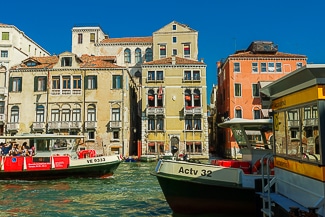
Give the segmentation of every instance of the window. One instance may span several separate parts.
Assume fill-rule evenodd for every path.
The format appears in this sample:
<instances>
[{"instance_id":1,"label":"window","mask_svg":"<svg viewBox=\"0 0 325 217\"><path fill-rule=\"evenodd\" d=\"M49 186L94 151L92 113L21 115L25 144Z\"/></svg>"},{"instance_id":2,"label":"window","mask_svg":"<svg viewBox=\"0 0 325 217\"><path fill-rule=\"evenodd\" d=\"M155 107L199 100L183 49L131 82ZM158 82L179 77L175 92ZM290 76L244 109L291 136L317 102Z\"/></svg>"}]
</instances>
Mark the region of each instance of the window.
<instances>
[{"instance_id":1,"label":"window","mask_svg":"<svg viewBox=\"0 0 325 217\"><path fill-rule=\"evenodd\" d=\"M160 45L160 49L159 47L160 53L160 58L166 58L166 45Z\"/></svg>"},{"instance_id":2,"label":"window","mask_svg":"<svg viewBox=\"0 0 325 217\"><path fill-rule=\"evenodd\" d=\"M39 122L44 122L44 106L42 105L37 105L36 110L36 122L41 123Z\"/></svg>"},{"instance_id":3,"label":"window","mask_svg":"<svg viewBox=\"0 0 325 217\"><path fill-rule=\"evenodd\" d=\"M184 80L191 80L191 71L184 71Z\"/></svg>"},{"instance_id":4,"label":"window","mask_svg":"<svg viewBox=\"0 0 325 217\"><path fill-rule=\"evenodd\" d=\"M90 33L90 42L95 42L95 33Z\"/></svg>"},{"instance_id":5,"label":"window","mask_svg":"<svg viewBox=\"0 0 325 217\"><path fill-rule=\"evenodd\" d=\"M147 48L145 54L145 58L146 62L149 62L153 60L152 48L151 50L151 48Z\"/></svg>"},{"instance_id":6,"label":"window","mask_svg":"<svg viewBox=\"0 0 325 217\"><path fill-rule=\"evenodd\" d=\"M119 131L113 131L113 138L114 140L118 140L119 138Z\"/></svg>"},{"instance_id":7,"label":"window","mask_svg":"<svg viewBox=\"0 0 325 217\"><path fill-rule=\"evenodd\" d=\"M56 89L56 90L60 89L60 77L58 76L53 76L52 79L52 89Z\"/></svg>"},{"instance_id":8,"label":"window","mask_svg":"<svg viewBox=\"0 0 325 217\"><path fill-rule=\"evenodd\" d=\"M113 89L121 89L122 87L122 76L120 75L113 75Z\"/></svg>"},{"instance_id":9,"label":"window","mask_svg":"<svg viewBox=\"0 0 325 217\"><path fill-rule=\"evenodd\" d=\"M78 44L82 44L83 40L83 35L84 34L80 33L78 35Z\"/></svg>"},{"instance_id":10,"label":"window","mask_svg":"<svg viewBox=\"0 0 325 217\"><path fill-rule=\"evenodd\" d=\"M151 115L149 116L148 117L148 130L151 131L155 130L160 131L164 130L164 120L163 116L159 115L155 118L155 116Z\"/></svg>"},{"instance_id":11,"label":"window","mask_svg":"<svg viewBox=\"0 0 325 217\"><path fill-rule=\"evenodd\" d=\"M254 119L261 119L261 113L260 109L256 108L258 109L254 109L253 111L253 115Z\"/></svg>"},{"instance_id":12,"label":"window","mask_svg":"<svg viewBox=\"0 0 325 217\"><path fill-rule=\"evenodd\" d=\"M4 102L1 102L0 100L0 114L4 114L4 110L5 106Z\"/></svg>"},{"instance_id":13,"label":"window","mask_svg":"<svg viewBox=\"0 0 325 217\"><path fill-rule=\"evenodd\" d=\"M81 76L73 76L73 89L81 89Z\"/></svg>"},{"instance_id":14,"label":"window","mask_svg":"<svg viewBox=\"0 0 325 217\"><path fill-rule=\"evenodd\" d=\"M88 131L88 139L90 140L94 140L95 138L95 132L93 131Z\"/></svg>"},{"instance_id":15,"label":"window","mask_svg":"<svg viewBox=\"0 0 325 217\"><path fill-rule=\"evenodd\" d=\"M61 60L61 67L72 66L72 57L62 57Z\"/></svg>"},{"instance_id":16,"label":"window","mask_svg":"<svg viewBox=\"0 0 325 217\"><path fill-rule=\"evenodd\" d=\"M152 80L150 81L155 80L155 71L148 71L148 80Z\"/></svg>"},{"instance_id":17,"label":"window","mask_svg":"<svg viewBox=\"0 0 325 217\"><path fill-rule=\"evenodd\" d=\"M79 108L75 108L77 109L73 109L72 114L72 121L81 121L81 109Z\"/></svg>"},{"instance_id":18,"label":"window","mask_svg":"<svg viewBox=\"0 0 325 217\"><path fill-rule=\"evenodd\" d=\"M172 29L175 31L177 28L176 24L173 24Z\"/></svg>"},{"instance_id":19,"label":"window","mask_svg":"<svg viewBox=\"0 0 325 217\"><path fill-rule=\"evenodd\" d=\"M142 61L141 53L141 49L139 48L138 47L135 51L135 59L136 63L141 63Z\"/></svg>"},{"instance_id":20,"label":"window","mask_svg":"<svg viewBox=\"0 0 325 217\"><path fill-rule=\"evenodd\" d=\"M184 71L184 80L187 81L199 81L200 79L200 71L196 70L188 70Z\"/></svg>"},{"instance_id":21,"label":"window","mask_svg":"<svg viewBox=\"0 0 325 217\"><path fill-rule=\"evenodd\" d=\"M200 130L202 130L201 125L201 119L199 118L186 117L185 120L185 131Z\"/></svg>"},{"instance_id":22,"label":"window","mask_svg":"<svg viewBox=\"0 0 325 217\"><path fill-rule=\"evenodd\" d=\"M19 121L19 108L18 106L14 106L11 108L11 112L10 121L12 123L18 123Z\"/></svg>"},{"instance_id":23,"label":"window","mask_svg":"<svg viewBox=\"0 0 325 217\"><path fill-rule=\"evenodd\" d=\"M175 37L172 37L172 41L173 43L177 43L177 37L173 36Z\"/></svg>"},{"instance_id":24,"label":"window","mask_svg":"<svg viewBox=\"0 0 325 217\"><path fill-rule=\"evenodd\" d=\"M90 105L88 106L87 119L89 121L96 121L96 109L94 105Z\"/></svg>"},{"instance_id":25,"label":"window","mask_svg":"<svg viewBox=\"0 0 325 217\"><path fill-rule=\"evenodd\" d=\"M9 32L2 32L2 40L9 40Z\"/></svg>"},{"instance_id":26,"label":"window","mask_svg":"<svg viewBox=\"0 0 325 217\"><path fill-rule=\"evenodd\" d=\"M196 119L192 120L194 121L194 130L202 130L201 127L201 119L194 118Z\"/></svg>"},{"instance_id":27,"label":"window","mask_svg":"<svg viewBox=\"0 0 325 217\"><path fill-rule=\"evenodd\" d=\"M158 71L156 72L157 74L157 80L163 80L163 71Z\"/></svg>"},{"instance_id":28,"label":"window","mask_svg":"<svg viewBox=\"0 0 325 217\"><path fill-rule=\"evenodd\" d=\"M297 62L296 65L296 69L298 69L302 67L302 63L301 62Z\"/></svg>"},{"instance_id":29,"label":"window","mask_svg":"<svg viewBox=\"0 0 325 217\"><path fill-rule=\"evenodd\" d=\"M70 76L63 76L62 79L63 85L63 89L70 89Z\"/></svg>"},{"instance_id":30,"label":"window","mask_svg":"<svg viewBox=\"0 0 325 217\"><path fill-rule=\"evenodd\" d=\"M87 90L93 89L97 89L97 76L93 75L95 76L86 76L85 79L86 80L85 85L85 89L89 89Z\"/></svg>"},{"instance_id":31,"label":"window","mask_svg":"<svg viewBox=\"0 0 325 217\"><path fill-rule=\"evenodd\" d=\"M35 77L34 78L34 90L35 92L40 91L46 91L46 89L47 77L45 76L37 76Z\"/></svg>"},{"instance_id":32,"label":"window","mask_svg":"<svg viewBox=\"0 0 325 217\"><path fill-rule=\"evenodd\" d=\"M259 97L260 96L259 91L259 85L257 84L252 84L252 93L253 97Z\"/></svg>"},{"instance_id":33,"label":"window","mask_svg":"<svg viewBox=\"0 0 325 217\"><path fill-rule=\"evenodd\" d=\"M236 108L235 111L235 118L242 118L242 110L240 108Z\"/></svg>"},{"instance_id":34,"label":"window","mask_svg":"<svg viewBox=\"0 0 325 217\"><path fill-rule=\"evenodd\" d=\"M70 121L70 109L63 109L62 112L62 121Z\"/></svg>"},{"instance_id":35,"label":"window","mask_svg":"<svg viewBox=\"0 0 325 217\"><path fill-rule=\"evenodd\" d=\"M193 71L193 80L200 80L200 71Z\"/></svg>"},{"instance_id":36,"label":"window","mask_svg":"<svg viewBox=\"0 0 325 217\"><path fill-rule=\"evenodd\" d=\"M173 49L173 55L176 56L177 54L177 49Z\"/></svg>"},{"instance_id":37,"label":"window","mask_svg":"<svg viewBox=\"0 0 325 217\"><path fill-rule=\"evenodd\" d=\"M240 72L240 63L236 62L234 64L234 72L238 72L236 73Z\"/></svg>"},{"instance_id":38,"label":"window","mask_svg":"<svg viewBox=\"0 0 325 217\"><path fill-rule=\"evenodd\" d=\"M148 71L148 79L146 80L151 81L157 81L155 80L159 81L162 81L164 79L163 75L163 71Z\"/></svg>"},{"instance_id":39,"label":"window","mask_svg":"<svg viewBox=\"0 0 325 217\"><path fill-rule=\"evenodd\" d=\"M32 67L37 65L36 62L30 61L26 63L27 67Z\"/></svg>"},{"instance_id":40,"label":"window","mask_svg":"<svg viewBox=\"0 0 325 217\"><path fill-rule=\"evenodd\" d=\"M120 121L120 109L118 108L112 108L112 121Z\"/></svg>"},{"instance_id":41,"label":"window","mask_svg":"<svg viewBox=\"0 0 325 217\"><path fill-rule=\"evenodd\" d=\"M127 49L124 50L124 63L131 63L131 50L127 48Z\"/></svg>"},{"instance_id":42,"label":"window","mask_svg":"<svg viewBox=\"0 0 325 217\"><path fill-rule=\"evenodd\" d=\"M10 92L21 92L22 90L22 78L20 77L11 77L9 80L10 83L8 84L10 85L9 88Z\"/></svg>"},{"instance_id":43,"label":"window","mask_svg":"<svg viewBox=\"0 0 325 217\"><path fill-rule=\"evenodd\" d=\"M252 64L252 73L258 73L258 63L254 62Z\"/></svg>"},{"instance_id":44,"label":"window","mask_svg":"<svg viewBox=\"0 0 325 217\"><path fill-rule=\"evenodd\" d=\"M60 116L59 109L52 109L51 112L51 120L52 122L56 122L60 120Z\"/></svg>"},{"instance_id":45,"label":"window","mask_svg":"<svg viewBox=\"0 0 325 217\"><path fill-rule=\"evenodd\" d=\"M156 130L161 130L159 131L164 130L164 121L163 116L157 116L156 123Z\"/></svg>"},{"instance_id":46,"label":"window","mask_svg":"<svg viewBox=\"0 0 325 217\"><path fill-rule=\"evenodd\" d=\"M267 72L266 65L266 63L261 63L261 72L263 73Z\"/></svg>"},{"instance_id":47,"label":"window","mask_svg":"<svg viewBox=\"0 0 325 217\"><path fill-rule=\"evenodd\" d=\"M237 83L235 85L235 95L236 97L240 97L242 95L241 92L241 84Z\"/></svg>"},{"instance_id":48,"label":"window","mask_svg":"<svg viewBox=\"0 0 325 217\"><path fill-rule=\"evenodd\" d=\"M8 56L8 51L6 50L1 50L1 57L3 58L7 58Z\"/></svg>"},{"instance_id":49,"label":"window","mask_svg":"<svg viewBox=\"0 0 325 217\"><path fill-rule=\"evenodd\" d=\"M276 72L282 72L282 63L276 63Z\"/></svg>"},{"instance_id":50,"label":"window","mask_svg":"<svg viewBox=\"0 0 325 217\"><path fill-rule=\"evenodd\" d=\"M190 48L190 44L184 44L184 58L189 58L190 56L191 51Z\"/></svg>"},{"instance_id":51,"label":"window","mask_svg":"<svg viewBox=\"0 0 325 217\"><path fill-rule=\"evenodd\" d=\"M275 70L274 63L273 62L269 62L268 65L268 72L274 72Z\"/></svg>"},{"instance_id":52,"label":"window","mask_svg":"<svg viewBox=\"0 0 325 217\"><path fill-rule=\"evenodd\" d=\"M149 117L148 115L148 130L150 131L155 130L155 121L154 116L150 115Z\"/></svg>"}]
</instances>

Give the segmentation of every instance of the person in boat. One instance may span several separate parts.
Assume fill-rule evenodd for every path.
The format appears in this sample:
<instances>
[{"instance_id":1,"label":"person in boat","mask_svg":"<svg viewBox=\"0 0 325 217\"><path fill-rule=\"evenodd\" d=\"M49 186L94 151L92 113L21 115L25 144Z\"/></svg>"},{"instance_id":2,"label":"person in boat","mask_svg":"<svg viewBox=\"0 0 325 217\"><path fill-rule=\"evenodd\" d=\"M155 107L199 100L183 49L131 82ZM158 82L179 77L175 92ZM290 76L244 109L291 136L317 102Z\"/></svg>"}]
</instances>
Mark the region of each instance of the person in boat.
<instances>
[{"instance_id":1,"label":"person in boat","mask_svg":"<svg viewBox=\"0 0 325 217\"><path fill-rule=\"evenodd\" d=\"M17 142L16 144L14 144L12 145L12 149L10 150L8 154L10 155L8 156L18 156L20 153Z\"/></svg>"},{"instance_id":2,"label":"person in boat","mask_svg":"<svg viewBox=\"0 0 325 217\"><path fill-rule=\"evenodd\" d=\"M0 156L3 156L4 143L1 142L0 145Z\"/></svg>"},{"instance_id":3,"label":"person in boat","mask_svg":"<svg viewBox=\"0 0 325 217\"><path fill-rule=\"evenodd\" d=\"M21 155L24 156L30 156L29 147L27 146L27 142L24 142L22 145L22 149L21 153L22 151Z\"/></svg>"}]
</instances>

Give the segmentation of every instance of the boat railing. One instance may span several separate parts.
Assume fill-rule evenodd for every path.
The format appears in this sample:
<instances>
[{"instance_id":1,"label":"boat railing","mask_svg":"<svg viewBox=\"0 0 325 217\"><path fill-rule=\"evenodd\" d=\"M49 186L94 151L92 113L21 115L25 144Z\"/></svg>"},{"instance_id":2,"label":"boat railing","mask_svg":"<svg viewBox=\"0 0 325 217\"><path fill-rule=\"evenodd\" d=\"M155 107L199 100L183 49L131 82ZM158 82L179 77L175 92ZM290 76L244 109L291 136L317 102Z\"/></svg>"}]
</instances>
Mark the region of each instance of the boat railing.
<instances>
[{"instance_id":1,"label":"boat railing","mask_svg":"<svg viewBox=\"0 0 325 217\"><path fill-rule=\"evenodd\" d=\"M272 203L271 202L271 189L273 185L274 185L276 180L275 176L273 177L271 177L271 171L270 167L271 161L275 160L274 159L274 155L271 153L267 153L260 159L261 163L262 185L263 192L260 192L263 194L262 199L263 197L262 211L265 215L271 217L273 216L271 208ZM266 173L264 173L264 169L263 162L266 162Z\"/></svg>"}]
</instances>

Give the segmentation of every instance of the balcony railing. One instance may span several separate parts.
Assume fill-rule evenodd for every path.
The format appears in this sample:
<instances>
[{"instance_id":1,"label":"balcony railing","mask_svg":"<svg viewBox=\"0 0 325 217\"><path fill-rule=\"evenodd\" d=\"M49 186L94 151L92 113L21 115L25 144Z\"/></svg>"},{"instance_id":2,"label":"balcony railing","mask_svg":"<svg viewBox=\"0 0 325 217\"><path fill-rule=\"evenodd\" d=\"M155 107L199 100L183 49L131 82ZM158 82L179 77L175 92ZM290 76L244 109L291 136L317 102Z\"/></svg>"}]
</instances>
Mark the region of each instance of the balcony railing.
<instances>
[{"instance_id":1,"label":"balcony railing","mask_svg":"<svg viewBox=\"0 0 325 217\"><path fill-rule=\"evenodd\" d=\"M19 123L17 122L13 122L15 123L8 123L7 126L7 130L10 131L18 131L19 129Z\"/></svg>"},{"instance_id":2,"label":"balcony railing","mask_svg":"<svg viewBox=\"0 0 325 217\"><path fill-rule=\"evenodd\" d=\"M165 108L163 107L147 107L146 112L147 110L147 115L164 115L165 113Z\"/></svg>"},{"instance_id":3,"label":"balcony railing","mask_svg":"<svg viewBox=\"0 0 325 217\"><path fill-rule=\"evenodd\" d=\"M70 129L81 129L82 124L81 121L74 121L70 122Z\"/></svg>"},{"instance_id":4,"label":"balcony railing","mask_svg":"<svg viewBox=\"0 0 325 217\"><path fill-rule=\"evenodd\" d=\"M303 125L306 126L317 126L318 124L318 119L316 118L312 119L307 119L303 120Z\"/></svg>"},{"instance_id":5,"label":"balcony railing","mask_svg":"<svg viewBox=\"0 0 325 217\"><path fill-rule=\"evenodd\" d=\"M112 128L121 128L122 126L122 122L120 121L110 121L109 123L109 127Z\"/></svg>"},{"instance_id":6,"label":"balcony railing","mask_svg":"<svg viewBox=\"0 0 325 217\"><path fill-rule=\"evenodd\" d=\"M86 121L85 124L85 128L88 129L96 129L97 127L97 122L95 121Z\"/></svg>"},{"instance_id":7,"label":"balcony railing","mask_svg":"<svg viewBox=\"0 0 325 217\"><path fill-rule=\"evenodd\" d=\"M33 125L32 126L34 131L44 131L45 129L45 122L33 122Z\"/></svg>"},{"instance_id":8,"label":"balcony railing","mask_svg":"<svg viewBox=\"0 0 325 217\"><path fill-rule=\"evenodd\" d=\"M187 115L201 115L203 111L202 108L203 107L194 107L186 106L184 110L184 114Z\"/></svg>"},{"instance_id":9,"label":"balcony railing","mask_svg":"<svg viewBox=\"0 0 325 217\"><path fill-rule=\"evenodd\" d=\"M81 129L82 125L83 124L79 121L52 121L54 122L50 122L48 123L48 127L50 130L57 129Z\"/></svg>"}]
</instances>

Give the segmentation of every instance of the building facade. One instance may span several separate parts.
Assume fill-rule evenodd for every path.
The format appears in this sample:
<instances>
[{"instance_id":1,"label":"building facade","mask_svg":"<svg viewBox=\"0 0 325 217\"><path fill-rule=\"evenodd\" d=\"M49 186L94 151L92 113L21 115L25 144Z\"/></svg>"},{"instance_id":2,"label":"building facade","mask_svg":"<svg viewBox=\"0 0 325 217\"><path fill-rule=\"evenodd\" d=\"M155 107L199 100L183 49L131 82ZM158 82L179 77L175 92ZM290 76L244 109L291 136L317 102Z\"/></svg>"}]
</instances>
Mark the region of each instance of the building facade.
<instances>
[{"instance_id":1,"label":"building facade","mask_svg":"<svg viewBox=\"0 0 325 217\"><path fill-rule=\"evenodd\" d=\"M256 41L251 43L247 49L238 51L232 55L228 56L226 60L222 62L218 62L218 92L217 103L218 121L219 123L227 119L238 118L255 119L268 118L269 109L263 108L259 91L260 88L273 81L305 65L307 61L307 57L303 55L284 53L278 51L278 46L272 42L266 41ZM233 158L241 157L239 149L229 129L218 129L218 154L226 157Z\"/></svg>"},{"instance_id":2,"label":"building facade","mask_svg":"<svg viewBox=\"0 0 325 217\"><path fill-rule=\"evenodd\" d=\"M34 133L76 134L85 135L85 145L95 149L100 153L107 154L116 153L127 155L133 150L133 134L130 129L134 121L135 114L130 110L131 104L135 103L136 88L127 68L116 65L113 58L109 56L97 56L83 55L79 57L71 52L64 52L57 56L27 58L19 65L10 70L9 79L8 102L8 112L6 130L7 134Z\"/></svg>"},{"instance_id":3,"label":"building facade","mask_svg":"<svg viewBox=\"0 0 325 217\"><path fill-rule=\"evenodd\" d=\"M152 154L160 156L171 153L172 146L178 147L178 154L187 155L193 158L208 158L208 132L207 113L206 90L206 65L201 61L197 61L198 48L197 50L198 32L185 25L176 22L172 22L153 33L153 61L142 64L142 128L142 136L141 140L142 144L142 154Z\"/></svg>"},{"instance_id":4,"label":"building facade","mask_svg":"<svg viewBox=\"0 0 325 217\"><path fill-rule=\"evenodd\" d=\"M3 135L5 130L4 125L7 112L6 108L7 108L8 85L9 77L9 70L12 66L22 63L20 62L28 57L33 56L38 57L49 56L49 53L43 48L26 35L26 34L13 25L2 24L0 23L0 71L0 135Z\"/></svg>"}]
</instances>

